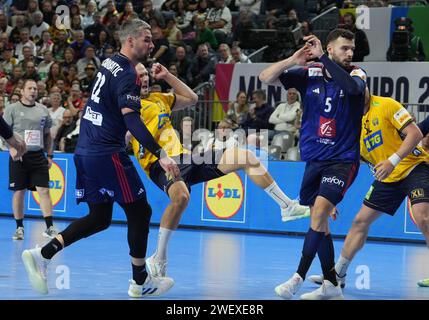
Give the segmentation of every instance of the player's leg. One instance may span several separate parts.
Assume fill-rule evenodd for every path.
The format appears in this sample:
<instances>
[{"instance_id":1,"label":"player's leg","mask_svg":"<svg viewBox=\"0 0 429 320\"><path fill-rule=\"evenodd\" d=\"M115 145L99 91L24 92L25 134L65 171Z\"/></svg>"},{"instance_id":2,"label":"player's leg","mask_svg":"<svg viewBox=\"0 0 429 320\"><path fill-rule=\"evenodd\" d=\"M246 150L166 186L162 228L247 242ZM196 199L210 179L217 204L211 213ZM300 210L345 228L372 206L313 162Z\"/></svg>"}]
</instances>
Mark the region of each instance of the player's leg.
<instances>
[{"instance_id":1,"label":"player's leg","mask_svg":"<svg viewBox=\"0 0 429 320\"><path fill-rule=\"evenodd\" d=\"M158 296L168 291L174 284L173 279L164 277L153 277L149 275L146 269L146 262L145 257L146 255L150 221L152 210L145 197L137 200L131 203L120 203L121 207L123 208L127 218L128 231L127 236L131 259L133 278L130 283L128 294L132 297L138 298L146 295L153 296Z\"/></svg>"},{"instance_id":2,"label":"player's leg","mask_svg":"<svg viewBox=\"0 0 429 320\"><path fill-rule=\"evenodd\" d=\"M295 220L295 219L309 216L310 212L309 207L300 206L297 202L292 200L282 191L264 166L252 151L239 148L231 148L224 151L221 157L218 165L218 169L225 174L239 170L243 170L254 183L261 188L281 207L282 213L283 221Z\"/></svg>"},{"instance_id":3,"label":"player's leg","mask_svg":"<svg viewBox=\"0 0 429 320\"><path fill-rule=\"evenodd\" d=\"M64 248L81 239L92 235L108 228L111 222L113 207L113 202L108 203L88 204L90 210L89 214L72 222L66 229L59 233L56 237L43 247L29 250L24 250L22 257L27 273L33 288L39 292L44 294L48 293L46 269L49 262L53 256Z\"/></svg>"},{"instance_id":4,"label":"player's leg","mask_svg":"<svg viewBox=\"0 0 429 320\"><path fill-rule=\"evenodd\" d=\"M166 274L168 244L173 233L178 227L181 217L188 204L190 197L189 191L184 181L176 181L168 188L167 192L170 198L170 202L164 212L161 219L160 226L158 234L156 251L147 261L147 265L150 272L153 276L165 276Z\"/></svg>"},{"instance_id":5,"label":"player's leg","mask_svg":"<svg viewBox=\"0 0 429 320\"><path fill-rule=\"evenodd\" d=\"M36 189L39 195L40 202L40 206L46 225L47 228L43 233L44 236L52 239L54 237L58 234L56 230L53 226L53 210L51 197L49 188L43 187L36 187Z\"/></svg>"},{"instance_id":6,"label":"player's leg","mask_svg":"<svg viewBox=\"0 0 429 320\"><path fill-rule=\"evenodd\" d=\"M16 190L14 191L12 201L13 215L16 222L16 230L12 238L15 240L23 240L24 238L24 228L23 224L24 212L24 201L26 192L25 188L24 190Z\"/></svg>"}]
</instances>

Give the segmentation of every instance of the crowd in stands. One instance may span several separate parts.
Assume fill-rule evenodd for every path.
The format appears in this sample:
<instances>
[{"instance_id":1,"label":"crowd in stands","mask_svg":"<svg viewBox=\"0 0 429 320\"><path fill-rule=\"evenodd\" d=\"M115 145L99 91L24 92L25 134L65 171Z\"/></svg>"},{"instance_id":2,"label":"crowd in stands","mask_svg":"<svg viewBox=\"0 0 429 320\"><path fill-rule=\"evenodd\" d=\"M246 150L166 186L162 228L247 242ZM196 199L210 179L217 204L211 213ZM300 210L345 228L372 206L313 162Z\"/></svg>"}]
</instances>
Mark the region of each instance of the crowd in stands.
<instances>
[{"instance_id":1,"label":"crowd in stands","mask_svg":"<svg viewBox=\"0 0 429 320\"><path fill-rule=\"evenodd\" d=\"M289 55L303 44L302 37L312 33L311 18L332 6L348 8L363 2L372 6L388 5L387 1L316 0L310 1L284 0L75 0L3 0L0 4L0 109L5 108L19 100L24 79L31 78L37 82L39 91L38 101L49 107L54 123L52 130L56 151L73 152L79 130L79 116L85 104L102 62L120 50L118 30L125 21L139 17L151 25L155 49L146 63L158 62L168 67L169 71L194 88L214 77L216 63L252 63L252 56L262 44L252 47L252 41L249 37L249 29L260 29L283 32L291 45L281 44L269 51L271 55L266 55L253 62L274 61ZM238 92L236 101L230 103L225 119L233 128L270 130L270 139L275 135L285 131L289 132L297 139L299 132L301 110L299 94L293 88L288 91L287 101L275 107L267 105L265 92L256 89L249 98L245 92ZM344 15L342 25L356 33L356 61L363 61L370 51L365 32L356 28L354 15ZM56 9L63 4L69 8L68 16L58 15ZM165 92L171 90L168 84L160 82L155 86ZM292 34L291 38L285 35Z\"/></svg>"}]
</instances>

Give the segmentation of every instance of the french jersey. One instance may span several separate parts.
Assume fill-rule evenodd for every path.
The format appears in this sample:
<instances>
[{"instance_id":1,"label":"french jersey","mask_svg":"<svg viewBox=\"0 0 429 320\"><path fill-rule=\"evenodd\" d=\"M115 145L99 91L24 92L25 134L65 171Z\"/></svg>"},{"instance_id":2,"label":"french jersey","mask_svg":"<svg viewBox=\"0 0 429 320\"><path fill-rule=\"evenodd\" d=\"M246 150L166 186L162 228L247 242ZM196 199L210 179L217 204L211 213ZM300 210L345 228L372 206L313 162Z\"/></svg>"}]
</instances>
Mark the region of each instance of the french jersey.
<instances>
[{"instance_id":1,"label":"french jersey","mask_svg":"<svg viewBox=\"0 0 429 320\"><path fill-rule=\"evenodd\" d=\"M180 156L184 151L181 143L171 123L170 117L175 101L175 94L152 93L146 98L141 100L141 110L140 112L142 120L154 138L167 154L170 157ZM148 174L151 165L159 159L149 151L144 149L144 148L133 136L131 141L133 152L144 171Z\"/></svg>"},{"instance_id":2,"label":"french jersey","mask_svg":"<svg viewBox=\"0 0 429 320\"><path fill-rule=\"evenodd\" d=\"M84 108L80 126L80 132L75 154L80 155L107 155L125 151L125 136L127 129L120 109L127 108L140 112L140 79L135 71L135 67L127 57L119 53L110 58L104 60L98 72L87 103Z\"/></svg>"},{"instance_id":3,"label":"french jersey","mask_svg":"<svg viewBox=\"0 0 429 320\"><path fill-rule=\"evenodd\" d=\"M364 92L359 95L352 95L348 93L338 84L327 76L325 67L320 63L314 63L310 66L287 69L278 78L286 89L294 87L300 92L303 104L302 126L300 133L300 149L302 161L324 161L328 160L352 162L359 160L359 141L364 105ZM351 77L358 77L366 82L366 74L362 69L352 66L350 72Z\"/></svg>"},{"instance_id":4,"label":"french jersey","mask_svg":"<svg viewBox=\"0 0 429 320\"><path fill-rule=\"evenodd\" d=\"M361 156L368 163L373 166L387 159L398 150L402 143L401 130L414 120L404 107L399 103L391 98L376 96L371 96L369 109L362 119L362 129L360 142ZM423 162L429 162L429 155L421 146L417 146L414 150L399 163L392 172L383 182L389 183L403 180L419 164Z\"/></svg>"}]
</instances>

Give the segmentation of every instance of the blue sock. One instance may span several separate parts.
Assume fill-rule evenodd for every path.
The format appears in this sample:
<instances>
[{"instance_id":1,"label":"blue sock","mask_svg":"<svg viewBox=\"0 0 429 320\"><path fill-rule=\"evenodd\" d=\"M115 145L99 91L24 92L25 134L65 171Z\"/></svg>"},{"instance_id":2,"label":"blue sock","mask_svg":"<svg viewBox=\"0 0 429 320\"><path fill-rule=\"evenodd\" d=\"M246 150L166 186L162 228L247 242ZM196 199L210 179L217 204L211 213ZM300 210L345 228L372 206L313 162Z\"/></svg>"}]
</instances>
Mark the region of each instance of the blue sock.
<instances>
[{"instance_id":1,"label":"blue sock","mask_svg":"<svg viewBox=\"0 0 429 320\"><path fill-rule=\"evenodd\" d=\"M336 286L338 284L336 279L335 266L335 258L333 242L331 235L332 234L328 234L323 237L317 252L320 260L323 273L324 279L329 281Z\"/></svg>"},{"instance_id":2,"label":"blue sock","mask_svg":"<svg viewBox=\"0 0 429 320\"><path fill-rule=\"evenodd\" d=\"M310 227L305 237L304 245L303 246L302 255L299 266L297 272L300 276L304 279L318 250L321 241L324 236L324 233L315 231L312 229Z\"/></svg>"}]
</instances>

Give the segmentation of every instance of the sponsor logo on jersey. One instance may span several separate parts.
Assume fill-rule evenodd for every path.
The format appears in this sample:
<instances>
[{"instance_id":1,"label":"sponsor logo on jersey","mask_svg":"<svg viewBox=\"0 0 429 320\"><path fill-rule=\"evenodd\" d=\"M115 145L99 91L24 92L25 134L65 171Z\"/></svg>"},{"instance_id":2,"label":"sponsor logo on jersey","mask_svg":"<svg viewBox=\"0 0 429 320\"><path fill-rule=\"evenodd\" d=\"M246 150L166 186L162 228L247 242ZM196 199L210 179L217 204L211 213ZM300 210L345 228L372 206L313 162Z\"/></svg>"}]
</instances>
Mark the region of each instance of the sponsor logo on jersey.
<instances>
[{"instance_id":1,"label":"sponsor logo on jersey","mask_svg":"<svg viewBox=\"0 0 429 320\"><path fill-rule=\"evenodd\" d=\"M240 209L244 200L244 187L241 178L235 173L231 173L227 175L207 182L205 186L205 201L208 208L212 214L221 219L228 219L235 215Z\"/></svg>"},{"instance_id":2,"label":"sponsor logo on jersey","mask_svg":"<svg viewBox=\"0 0 429 320\"><path fill-rule=\"evenodd\" d=\"M423 198L425 197L424 189L423 188L420 188L412 190L410 194L411 198L411 200L413 200Z\"/></svg>"},{"instance_id":3,"label":"sponsor logo on jersey","mask_svg":"<svg viewBox=\"0 0 429 320\"><path fill-rule=\"evenodd\" d=\"M167 113L163 113L158 115L158 129L160 129L164 127L169 121L170 117L169 119L169 114Z\"/></svg>"},{"instance_id":4,"label":"sponsor logo on jersey","mask_svg":"<svg viewBox=\"0 0 429 320\"><path fill-rule=\"evenodd\" d=\"M397 122L398 124L402 126L403 125L409 120L411 119L411 116L405 108L402 108L394 114L394 118Z\"/></svg>"},{"instance_id":5,"label":"sponsor logo on jersey","mask_svg":"<svg viewBox=\"0 0 429 320\"><path fill-rule=\"evenodd\" d=\"M312 92L315 93L320 94L320 88L315 88L317 89L313 89Z\"/></svg>"},{"instance_id":6,"label":"sponsor logo on jersey","mask_svg":"<svg viewBox=\"0 0 429 320\"><path fill-rule=\"evenodd\" d=\"M370 152L383 144L382 133L381 135L381 130L378 130L364 139L364 143L369 153Z\"/></svg>"},{"instance_id":7,"label":"sponsor logo on jersey","mask_svg":"<svg viewBox=\"0 0 429 320\"><path fill-rule=\"evenodd\" d=\"M322 179L322 183L333 185L337 185L341 187L344 187L345 184L343 180L340 179L335 176L330 176L332 177L323 177Z\"/></svg>"},{"instance_id":8,"label":"sponsor logo on jersey","mask_svg":"<svg viewBox=\"0 0 429 320\"><path fill-rule=\"evenodd\" d=\"M84 197L85 191L84 189L76 189L75 192L75 197L79 199Z\"/></svg>"},{"instance_id":9,"label":"sponsor logo on jersey","mask_svg":"<svg viewBox=\"0 0 429 320\"><path fill-rule=\"evenodd\" d=\"M319 122L319 126L318 135L319 137L328 138L335 138L336 136L336 120L334 119L329 119L322 116L321 115Z\"/></svg>"},{"instance_id":10,"label":"sponsor logo on jersey","mask_svg":"<svg viewBox=\"0 0 429 320\"><path fill-rule=\"evenodd\" d=\"M310 68L309 67L308 72L309 77L316 77L321 76L319 77L323 76L322 69L320 68Z\"/></svg>"},{"instance_id":11,"label":"sponsor logo on jersey","mask_svg":"<svg viewBox=\"0 0 429 320\"><path fill-rule=\"evenodd\" d=\"M126 96L127 101L128 100L130 100L136 102L140 102L140 98L139 96L135 96L128 94Z\"/></svg>"},{"instance_id":12,"label":"sponsor logo on jersey","mask_svg":"<svg viewBox=\"0 0 429 320\"><path fill-rule=\"evenodd\" d=\"M87 106L85 113L86 114L82 117L87 120L88 120L93 124L97 126L101 126L102 124L103 118L102 114L98 112L92 111L91 107Z\"/></svg>"},{"instance_id":13,"label":"sponsor logo on jersey","mask_svg":"<svg viewBox=\"0 0 429 320\"><path fill-rule=\"evenodd\" d=\"M113 198L114 196L114 191L104 188L102 188L98 191L103 195L107 194L108 196Z\"/></svg>"}]
</instances>

